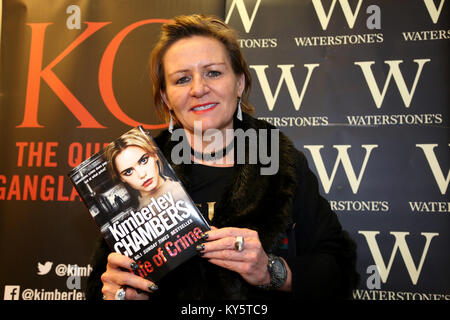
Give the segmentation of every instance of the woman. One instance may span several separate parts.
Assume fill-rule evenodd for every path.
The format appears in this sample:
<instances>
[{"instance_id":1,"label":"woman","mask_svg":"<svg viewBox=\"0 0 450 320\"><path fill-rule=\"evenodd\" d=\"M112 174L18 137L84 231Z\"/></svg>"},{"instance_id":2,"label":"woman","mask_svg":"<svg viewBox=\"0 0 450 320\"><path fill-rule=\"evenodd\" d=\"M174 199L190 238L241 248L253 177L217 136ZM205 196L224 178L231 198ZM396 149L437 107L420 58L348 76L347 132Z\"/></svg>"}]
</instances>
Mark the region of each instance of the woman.
<instances>
[{"instance_id":1,"label":"woman","mask_svg":"<svg viewBox=\"0 0 450 320\"><path fill-rule=\"evenodd\" d=\"M208 210L210 221L214 228L204 235L205 243L198 246L199 256L178 267L160 282L156 291L153 283L122 270L131 270L135 265L131 259L108 251L104 245L98 249L87 297L114 299L121 287L126 287L126 299L164 299L168 298L189 299L306 298L348 298L359 278L355 270L356 247L341 228L336 216L331 210L326 200L319 195L317 180L309 169L305 158L282 133L279 138L279 171L273 175L260 175L262 163L236 163L237 153L233 146L227 145L231 129L254 130L272 130L273 126L250 116L253 110L248 101L251 80L249 71L233 32L225 23L213 17L193 15L179 17L162 27L162 35L152 54L151 61L154 101L157 109L170 123L171 128L182 128L191 147L193 164L171 164L195 202L201 204L213 204L213 214ZM169 160L176 142L172 141L170 130L157 137L155 141ZM222 133L223 141L211 141L203 136L202 143L193 143L198 137L198 124L202 124L200 134L206 134L210 128ZM249 142L246 146L247 151L254 147Z\"/></svg>"},{"instance_id":2,"label":"woman","mask_svg":"<svg viewBox=\"0 0 450 320\"><path fill-rule=\"evenodd\" d=\"M105 148L104 155L107 161L109 169L115 178L121 181L127 186L129 191L136 194L139 200L138 209L148 204L150 199L164 193L172 188L178 188L178 184L162 174L161 161L160 162L156 149L150 142L147 136L137 128L133 128Z\"/></svg>"}]
</instances>

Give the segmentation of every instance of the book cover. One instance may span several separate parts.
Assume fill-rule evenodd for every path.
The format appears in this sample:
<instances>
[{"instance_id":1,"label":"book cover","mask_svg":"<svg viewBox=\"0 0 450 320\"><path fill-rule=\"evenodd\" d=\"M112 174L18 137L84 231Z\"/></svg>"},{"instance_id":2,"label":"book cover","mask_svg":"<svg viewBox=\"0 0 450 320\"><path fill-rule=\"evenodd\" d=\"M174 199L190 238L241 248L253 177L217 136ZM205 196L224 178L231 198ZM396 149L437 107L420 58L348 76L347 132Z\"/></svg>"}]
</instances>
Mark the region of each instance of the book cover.
<instances>
[{"instance_id":1,"label":"book cover","mask_svg":"<svg viewBox=\"0 0 450 320\"><path fill-rule=\"evenodd\" d=\"M139 266L135 273L156 283L170 271L197 254L196 245L201 242L201 234L210 228L149 133L140 126L125 133L102 150L86 160L69 172L69 177L111 249L135 260Z\"/></svg>"}]
</instances>

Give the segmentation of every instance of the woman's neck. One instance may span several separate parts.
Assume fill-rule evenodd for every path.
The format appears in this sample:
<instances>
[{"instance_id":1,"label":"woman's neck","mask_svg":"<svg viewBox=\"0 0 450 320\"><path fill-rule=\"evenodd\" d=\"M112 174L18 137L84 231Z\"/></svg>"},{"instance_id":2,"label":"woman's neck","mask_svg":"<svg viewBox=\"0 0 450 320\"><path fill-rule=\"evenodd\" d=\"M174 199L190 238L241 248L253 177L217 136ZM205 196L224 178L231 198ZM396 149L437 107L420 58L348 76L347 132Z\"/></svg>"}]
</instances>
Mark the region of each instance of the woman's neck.
<instances>
[{"instance_id":1,"label":"woman's neck","mask_svg":"<svg viewBox=\"0 0 450 320\"><path fill-rule=\"evenodd\" d=\"M186 135L192 151L191 158L192 161L205 165L219 167L230 167L234 165L234 132L232 129L216 130L208 130L201 132L192 132L185 129Z\"/></svg>"}]
</instances>

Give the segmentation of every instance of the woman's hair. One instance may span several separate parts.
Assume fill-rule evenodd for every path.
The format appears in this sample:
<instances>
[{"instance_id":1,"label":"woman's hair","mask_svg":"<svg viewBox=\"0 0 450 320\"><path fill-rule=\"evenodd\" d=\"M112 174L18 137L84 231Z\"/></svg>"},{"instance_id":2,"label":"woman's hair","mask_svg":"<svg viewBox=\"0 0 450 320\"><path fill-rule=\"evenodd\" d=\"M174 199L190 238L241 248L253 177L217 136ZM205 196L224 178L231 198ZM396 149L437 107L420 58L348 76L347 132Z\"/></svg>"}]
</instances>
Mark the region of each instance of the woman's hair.
<instances>
[{"instance_id":1,"label":"woman's hair","mask_svg":"<svg viewBox=\"0 0 450 320\"><path fill-rule=\"evenodd\" d=\"M112 174L115 179L120 179L120 174L117 170L115 162L117 155L121 153L125 149L130 146L136 146L141 148L147 152L150 156L155 158L159 160L157 152L155 148L149 141L147 137L137 128L134 128L129 131L113 142L106 147L104 151L104 156L107 161L108 168ZM158 162L158 167L160 166L159 161ZM161 171L160 174L162 176Z\"/></svg>"},{"instance_id":2,"label":"woman's hair","mask_svg":"<svg viewBox=\"0 0 450 320\"><path fill-rule=\"evenodd\" d=\"M152 52L150 62L150 74L152 79L154 104L158 112L164 121L169 121L169 110L162 98L161 91L166 91L166 86L164 72L163 58L170 46L179 40L195 36L201 36L210 37L219 41L224 45L228 53L233 71L238 76L244 73L245 81L244 90L241 97L241 106L243 111L250 114L253 114L254 109L249 102L249 97L251 86L251 75L247 64L240 49L235 31L222 21L214 16L206 16L199 14L175 17L171 22L167 23L162 26L162 32L159 40ZM175 121L177 121L175 115L172 115Z\"/></svg>"}]
</instances>

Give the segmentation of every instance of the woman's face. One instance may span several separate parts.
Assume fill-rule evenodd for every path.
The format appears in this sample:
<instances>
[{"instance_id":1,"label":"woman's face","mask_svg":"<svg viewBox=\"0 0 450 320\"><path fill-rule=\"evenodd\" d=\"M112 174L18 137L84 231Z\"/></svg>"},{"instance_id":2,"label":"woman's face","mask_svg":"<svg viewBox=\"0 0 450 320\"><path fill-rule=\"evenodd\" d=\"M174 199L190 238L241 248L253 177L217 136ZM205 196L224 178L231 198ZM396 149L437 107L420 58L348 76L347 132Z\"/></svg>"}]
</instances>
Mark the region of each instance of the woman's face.
<instances>
[{"instance_id":1,"label":"woman's face","mask_svg":"<svg viewBox=\"0 0 450 320\"><path fill-rule=\"evenodd\" d=\"M126 183L135 189L142 193L147 193L152 191L159 185L160 177L156 161L156 158L150 156L149 153L140 147L136 146L128 146L117 155L115 159L115 165L122 181Z\"/></svg>"},{"instance_id":2,"label":"woman's face","mask_svg":"<svg viewBox=\"0 0 450 320\"><path fill-rule=\"evenodd\" d=\"M216 39L202 36L195 36L179 40L170 46L163 58L164 72L166 84L166 91L162 93L164 101L174 113L184 128L192 132L194 127L194 121L202 121L202 131L213 128L221 130L233 127L233 115L237 106L237 100L242 94L244 87L244 74L237 76L233 71L228 54L224 45Z\"/></svg>"}]
</instances>

